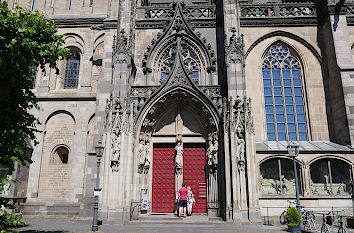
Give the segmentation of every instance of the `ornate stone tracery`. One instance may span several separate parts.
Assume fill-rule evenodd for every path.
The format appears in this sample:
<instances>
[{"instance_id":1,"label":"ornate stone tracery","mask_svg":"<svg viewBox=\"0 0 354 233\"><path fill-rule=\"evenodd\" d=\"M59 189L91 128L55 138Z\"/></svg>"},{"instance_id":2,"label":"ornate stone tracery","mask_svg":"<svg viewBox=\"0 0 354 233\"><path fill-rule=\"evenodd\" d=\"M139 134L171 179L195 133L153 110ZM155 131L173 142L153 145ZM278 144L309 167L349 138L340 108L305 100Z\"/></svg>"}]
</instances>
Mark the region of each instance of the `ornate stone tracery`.
<instances>
[{"instance_id":1,"label":"ornate stone tracery","mask_svg":"<svg viewBox=\"0 0 354 233\"><path fill-rule=\"evenodd\" d=\"M212 51L210 43L206 45L207 40L201 37L200 33L195 33L193 28L191 27L188 20L183 13L184 4L179 2L174 5L174 15L164 29L162 33L158 33L155 39L152 40L150 45L147 48L147 50L144 54L143 65L144 71L153 71L149 65L154 63L153 62L155 55L161 53L161 49L159 48L164 48L168 47L172 44L174 44L170 42L177 41L175 37L186 38L186 44L192 42L194 48L198 48L201 50L202 56L207 62L206 68L209 72L213 72L216 70L215 66L216 62L215 53ZM198 54L200 60L204 61L200 58L200 54ZM162 49L164 51L166 49Z\"/></svg>"}]
</instances>

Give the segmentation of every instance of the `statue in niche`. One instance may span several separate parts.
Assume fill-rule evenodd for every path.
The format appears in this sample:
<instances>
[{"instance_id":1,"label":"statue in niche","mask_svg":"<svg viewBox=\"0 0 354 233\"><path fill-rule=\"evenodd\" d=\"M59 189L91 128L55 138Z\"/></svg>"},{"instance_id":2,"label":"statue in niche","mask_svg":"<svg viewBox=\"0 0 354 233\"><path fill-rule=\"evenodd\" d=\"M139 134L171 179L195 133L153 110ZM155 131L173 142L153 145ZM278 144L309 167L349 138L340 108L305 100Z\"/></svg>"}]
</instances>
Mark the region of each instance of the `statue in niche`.
<instances>
[{"instance_id":1,"label":"statue in niche","mask_svg":"<svg viewBox=\"0 0 354 233\"><path fill-rule=\"evenodd\" d=\"M244 171L245 167L245 140L241 137L239 136L236 142L237 150L236 152L238 157L237 158L237 162L239 172Z\"/></svg>"},{"instance_id":2,"label":"statue in niche","mask_svg":"<svg viewBox=\"0 0 354 233\"><path fill-rule=\"evenodd\" d=\"M139 142L138 153L138 173L141 174L143 173L146 174L148 173L150 166L149 155L150 157L150 144L148 139L145 140L141 138Z\"/></svg>"},{"instance_id":3,"label":"statue in niche","mask_svg":"<svg viewBox=\"0 0 354 233\"><path fill-rule=\"evenodd\" d=\"M237 140L237 144L238 158L239 161L245 161L245 142L243 138L241 137L240 136Z\"/></svg>"},{"instance_id":4,"label":"statue in niche","mask_svg":"<svg viewBox=\"0 0 354 233\"><path fill-rule=\"evenodd\" d=\"M209 145L207 150L208 160L208 165L211 166L216 166L218 163L218 143L217 136L215 135L210 135L209 138Z\"/></svg>"},{"instance_id":5,"label":"statue in niche","mask_svg":"<svg viewBox=\"0 0 354 233\"><path fill-rule=\"evenodd\" d=\"M112 160L118 160L120 156L120 133L116 131L118 130L113 130L112 138L112 142L113 150Z\"/></svg>"},{"instance_id":6,"label":"statue in niche","mask_svg":"<svg viewBox=\"0 0 354 233\"><path fill-rule=\"evenodd\" d=\"M120 151L121 147L120 142L122 126L122 119L120 109L121 111L121 105L119 101L117 100L115 104L116 104L115 110L117 110L114 119L112 131L112 137L111 141L113 150L112 155L111 165L112 171L118 172L119 171L120 157Z\"/></svg>"},{"instance_id":7,"label":"statue in niche","mask_svg":"<svg viewBox=\"0 0 354 233\"><path fill-rule=\"evenodd\" d=\"M236 100L234 108L235 110L235 124L234 122L235 132L238 133L242 133L244 130L244 110L244 101L238 96Z\"/></svg>"},{"instance_id":8,"label":"statue in niche","mask_svg":"<svg viewBox=\"0 0 354 233\"><path fill-rule=\"evenodd\" d=\"M184 152L183 147L181 141L178 141L178 142L175 148L176 153L175 160L175 165L177 169L180 168L180 170L183 166L183 150Z\"/></svg>"}]
</instances>

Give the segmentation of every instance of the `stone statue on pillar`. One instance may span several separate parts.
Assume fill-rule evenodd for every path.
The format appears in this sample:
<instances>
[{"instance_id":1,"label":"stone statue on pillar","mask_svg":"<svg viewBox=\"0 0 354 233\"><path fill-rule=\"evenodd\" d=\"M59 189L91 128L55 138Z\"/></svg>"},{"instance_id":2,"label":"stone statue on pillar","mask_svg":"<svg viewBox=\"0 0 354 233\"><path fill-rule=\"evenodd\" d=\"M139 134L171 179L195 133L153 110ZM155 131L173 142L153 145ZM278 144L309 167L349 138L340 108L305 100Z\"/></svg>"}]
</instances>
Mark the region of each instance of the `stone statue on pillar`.
<instances>
[{"instance_id":1,"label":"stone statue on pillar","mask_svg":"<svg viewBox=\"0 0 354 233\"><path fill-rule=\"evenodd\" d=\"M150 144L148 139L144 140L145 139L140 138L139 142L138 160L138 173L141 174L143 173L146 174L148 173L150 166L150 160L149 162L150 156Z\"/></svg>"},{"instance_id":2,"label":"stone statue on pillar","mask_svg":"<svg viewBox=\"0 0 354 233\"><path fill-rule=\"evenodd\" d=\"M182 169L183 167L183 150L184 152L183 147L181 141L178 141L176 146L175 149L176 153L175 157L175 161L176 171Z\"/></svg>"}]
</instances>

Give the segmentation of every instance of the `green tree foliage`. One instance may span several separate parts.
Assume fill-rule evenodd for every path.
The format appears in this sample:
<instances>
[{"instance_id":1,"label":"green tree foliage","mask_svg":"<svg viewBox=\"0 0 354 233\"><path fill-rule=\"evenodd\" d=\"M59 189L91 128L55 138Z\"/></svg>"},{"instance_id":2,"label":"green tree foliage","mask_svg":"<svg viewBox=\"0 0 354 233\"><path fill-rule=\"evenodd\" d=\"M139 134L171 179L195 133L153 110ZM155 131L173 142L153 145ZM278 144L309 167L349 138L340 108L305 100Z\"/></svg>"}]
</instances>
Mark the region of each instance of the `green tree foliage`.
<instances>
[{"instance_id":1,"label":"green tree foliage","mask_svg":"<svg viewBox=\"0 0 354 233\"><path fill-rule=\"evenodd\" d=\"M63 59L70 53L61 47L64 43L63 36L56 34L57 30L53 21L47 19L44 15L18 7L13 11L8 9L7 2L0 0L0 113L0 163L8 167L13 171L15 160L21 164L26 165L30 160L26 155L26 139L30 139L35 142L36 125L39 124L38 120L28 112L34 107L38 108L35 96L31 90L33 86L31 78L33 69L31 67L43 67L48 63L51 68L55 68L57 59Z\"/></svg>"},{"instance_id":2,"label":"green tree foliage","mask_svg":"<svg viewBox=\"0 0 354 233\"><path fill-rule=\"evenodd\" d=\"M35 127L41 123L29 111L35 108L39 109L36 98L32 91L33 84L31 79L34 66L44 69L44 64L49 64L50 68L55 68L58 60L64 59L70 55L67 49L61 48L64 43L63 36L56 34L57 30L54 22L38 12L32 12L17 6L15 10L9 10L7 2L0 0L0 164L9 168L10 172L14 170L15 162L23 165L27 165L33 161L26 155L27 147L26 140L32 140L36 145L37 143L35 134L39 131ZM0 196L0 205L8 208L12 207ZM12 221L16 224L17 219L7 216L7 221ZM0 222L0 231L4 229ZM3 182L0 182L1 189ZM3 211L3 216L7 215ZM0 221L4 221L2 217Z\"/></svg>"}]
</instances>

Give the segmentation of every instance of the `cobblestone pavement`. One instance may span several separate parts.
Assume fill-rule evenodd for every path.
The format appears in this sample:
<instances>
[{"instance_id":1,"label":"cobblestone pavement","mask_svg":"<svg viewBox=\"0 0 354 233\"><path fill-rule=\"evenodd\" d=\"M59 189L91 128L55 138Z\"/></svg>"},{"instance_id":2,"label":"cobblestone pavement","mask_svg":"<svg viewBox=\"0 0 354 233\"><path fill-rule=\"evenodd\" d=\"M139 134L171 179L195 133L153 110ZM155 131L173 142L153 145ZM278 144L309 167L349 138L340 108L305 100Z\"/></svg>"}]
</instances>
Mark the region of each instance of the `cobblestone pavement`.
<instances>
[{"instance_id":1,"label":"cobblestone pavement","mask_svg":"<svg viewBox=\"0 0 354 233\"><path fill-rule=\"evenodd\" d=\"M138 223L122 225L118 225L105 223L99 227L99 232L113 232L136 233L192 233L196 232L215 233L213 232L222 233L238 232L247 233L259 233L257 232L268 233L285 232L285 229L279 226L251 225L243 225L241 226L227 223L205 224L188 224L180 222L182 223L154 224ZM38 217L27 217L29 216L23 218L29 225L25 227L17 229L19 232L26 233L38 232L41 233L47 232L51 233L68 232L90 232L92 222L89 220L80 220L60 218Z\"/></svg>"}]
</instances>

